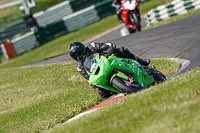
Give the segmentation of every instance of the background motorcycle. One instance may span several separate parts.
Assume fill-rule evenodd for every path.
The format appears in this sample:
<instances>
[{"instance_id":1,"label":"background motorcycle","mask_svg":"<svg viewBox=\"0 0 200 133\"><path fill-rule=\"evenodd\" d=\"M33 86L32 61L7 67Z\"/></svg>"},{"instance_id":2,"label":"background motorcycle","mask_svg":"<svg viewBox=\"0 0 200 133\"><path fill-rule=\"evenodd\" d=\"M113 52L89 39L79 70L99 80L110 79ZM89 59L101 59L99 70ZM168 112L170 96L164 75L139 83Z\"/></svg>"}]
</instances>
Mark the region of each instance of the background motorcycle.
<instances>
[{"instance_id":1,"label":"background motorcycle","mask_svg":"<svg viewBox=\"0 0 200 133\"><path fill-rule=\"evenodd\" d=\"M121 13L121 17L125 24L125 27L124 27L120 30L121 36L125 36L135 32L137 31L141 31L141 23L140 25L141 20L139 6L139 2L136 0L121 0L121 8L122 6Z\"/></svg>"}]
</instances>

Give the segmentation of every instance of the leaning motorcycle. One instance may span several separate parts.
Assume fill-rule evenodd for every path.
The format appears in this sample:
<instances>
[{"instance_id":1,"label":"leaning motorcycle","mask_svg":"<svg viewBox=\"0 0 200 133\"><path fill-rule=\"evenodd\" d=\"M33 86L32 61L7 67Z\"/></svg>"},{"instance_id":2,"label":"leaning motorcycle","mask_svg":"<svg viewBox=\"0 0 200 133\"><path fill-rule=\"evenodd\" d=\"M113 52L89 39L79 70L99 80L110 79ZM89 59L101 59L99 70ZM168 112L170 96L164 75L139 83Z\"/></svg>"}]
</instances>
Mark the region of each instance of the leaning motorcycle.
<instances>
[{"instance_id":1,"label":"leaning motorcycle","mask_svg":"<svg viewBox=\"0 0 200 133\"><path fill-rule=\"evenodd\" d=\"M124 27L120 30L121 36L125 36L135 32L137 31L141 31L141 26L140 22L141 20L139 6L139 2L136 0L121 0L121 17L125 24L125 27Z\"/></svg>"},{"instance_id":2,"label":"leaning motorcycle","mask_svg":"<svg viewBox=\"0 0 200 133\"><path fill-rule=\"evenodd\" d=\"M89 81L92 84L108 90L120 93L128 94L130 93L134 93L142 90L156 83L157 82L164 81L166 78L162 73L157 70L156 70L154 66L147 66L145 67L141 65L136 61L131 59L121 58L117 58L116 56L112 55L108 57L108 58L102 55L97 54L93 54L86 58L84 62L84 66L90 76Z\"/></svg>"}]
</instances>

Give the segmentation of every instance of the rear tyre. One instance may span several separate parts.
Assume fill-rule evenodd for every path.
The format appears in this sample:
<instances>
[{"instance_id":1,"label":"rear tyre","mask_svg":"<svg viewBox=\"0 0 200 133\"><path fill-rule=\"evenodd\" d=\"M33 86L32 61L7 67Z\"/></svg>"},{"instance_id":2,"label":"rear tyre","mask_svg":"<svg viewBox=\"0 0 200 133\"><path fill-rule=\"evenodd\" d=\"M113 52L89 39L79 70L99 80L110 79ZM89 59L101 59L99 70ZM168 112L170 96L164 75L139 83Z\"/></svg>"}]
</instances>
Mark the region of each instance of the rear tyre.
<instances>
[{"instance_id":1,"label":"rear tyre","mask_svg":"<svg viewBox=\"0 0 200 133\"><path fill-rule=\"evenodd\" d=\"M112 81L112 84L119 89L123 91L123 92L128 94L129 93L134 93L139 91L139 88L131 86L132 85L127 85L127 83L123 81L124 80L118 77L114 77Z\"/></svg>"}]
</instances>

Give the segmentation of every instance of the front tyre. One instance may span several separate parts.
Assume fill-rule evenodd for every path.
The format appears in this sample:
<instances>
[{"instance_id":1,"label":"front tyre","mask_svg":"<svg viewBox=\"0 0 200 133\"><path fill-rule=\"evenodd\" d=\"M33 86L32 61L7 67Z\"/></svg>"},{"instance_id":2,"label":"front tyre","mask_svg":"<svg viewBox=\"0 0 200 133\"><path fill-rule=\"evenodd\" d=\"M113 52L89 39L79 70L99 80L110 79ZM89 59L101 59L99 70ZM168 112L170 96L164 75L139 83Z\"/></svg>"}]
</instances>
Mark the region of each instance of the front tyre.
<instances>
[{"instance_id":1,"label":"front tyre","mask_svg":"<svg viewBox=\"0 0 200 133\"><path fill-rule=\"evenodd\" d=\"M114 77L112 81L112 84L116 87L121 90L125 93L129 94L130 93L134 93L139 91L139 88L135 87L130 85L124 81L123 80L122 78L118 77Z\"/></svg>"},{"instance_id":2,"label":"front tyre","mask_svg":"<svg viewBox=\"0 0 200 133\"><path fill-rule=\"evenodd\" d=\"M141 26L139 16L137 12L130 12L129 16L130 15L129 17L131 22L134 26L135 26L137 31L141 31Z\"/></svg>"},{"instance_id":3,"label":"front tyre","mask_svg":"<svg viewBox=\"0 0 200 133\"><path fill-rule=\"evenodd\" d=\"M166 80L165 74L164 76L160 71L156 70L154 70L153 74L152 74L154 78L157 82L157 83L162 82L165 80Z\"/></svg>"}]
</instances>

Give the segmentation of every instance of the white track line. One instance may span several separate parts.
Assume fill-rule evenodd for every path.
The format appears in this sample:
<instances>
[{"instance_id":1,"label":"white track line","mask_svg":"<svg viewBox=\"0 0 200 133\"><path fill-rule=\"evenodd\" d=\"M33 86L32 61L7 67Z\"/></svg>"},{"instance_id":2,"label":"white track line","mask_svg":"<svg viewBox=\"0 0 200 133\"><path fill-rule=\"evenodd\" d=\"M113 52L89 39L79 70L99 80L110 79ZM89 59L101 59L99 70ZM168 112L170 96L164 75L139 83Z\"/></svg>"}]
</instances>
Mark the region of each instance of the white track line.
<instances>
[{"instance_id":1,"label":"white track line","mask_svg":"<svg viewBox=\"0 0 200 133\"><path fill-rule=\"evenodd\" d=\"M168 79L172 78L176 76L188 66L190 65L191 61L185 59L175 58L170 58L168 59L174 60L180 63L180 67L178 71L175 73L171 75L170 76Z\"/></svg>"},{"instance_id":2,"label":"white track line","mask_svg":"<svg viewBox=\"0 0 200 133\"><path fill-rule=\"evenodd\" d=\"M68 123L79 118L80 117L90 113L99 109L99 108L89 111L85 112L83 112L72 118L63 123L63 125Z\"/></svg>"},{"instance_id":3,"label":"white track line","mask_svg":"<svg viewBox=\"0 0 200 133\"><path fill-rule=\"evenodd\" d=\"M94 111L95 111L101 108L101 107L94 109L89 111L83 112L72 118L63 123L64 124L66 124L70 122L79 118L80 117L93 112ZM120 94L118 95L113 98L112 99L123 96L124 96L124 94ZM111 100L111 99L110 99L110 100Z\"/></svg>"}]
</instances>

